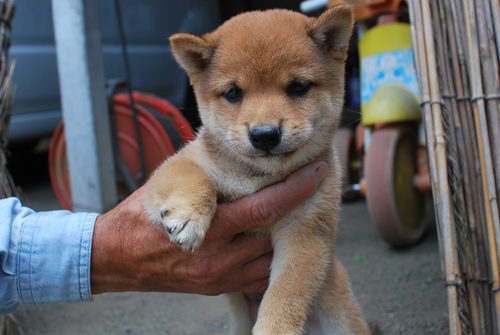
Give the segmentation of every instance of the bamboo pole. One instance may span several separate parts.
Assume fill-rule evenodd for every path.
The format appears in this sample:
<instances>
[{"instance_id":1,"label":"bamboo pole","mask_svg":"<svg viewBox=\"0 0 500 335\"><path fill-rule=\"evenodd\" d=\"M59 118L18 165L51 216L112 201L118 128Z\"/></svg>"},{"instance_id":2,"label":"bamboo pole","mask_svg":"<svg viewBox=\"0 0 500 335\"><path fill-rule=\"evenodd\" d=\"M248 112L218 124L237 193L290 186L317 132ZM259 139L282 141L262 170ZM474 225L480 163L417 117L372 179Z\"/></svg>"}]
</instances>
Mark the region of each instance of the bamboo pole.
<instances>
[{"instance_id":1,"label":"bamboo pole","mask_svg":"<svg viewBox=\"0 0 500 335\"><path fill-rule=\"evenodd\" d=\"M431 3L437 59L439 63L438 72L446 108L442 110L444 126L446 121L450 124L445 128L448 154L450 188L452 196L454 219L454 226L456 233L457 251L459 255L459 260L463 285L459 286L459 307L461 311L461 324L464 332L472 328L477 335L481 335L484 323L484 311L478 301L478 284L472 280L478 272L476 268L475 255L477 255L477 245L471 237L471 230L469 224L475 222L471 199L464 194L464 184L469 186L469 170L465 150L465 142L458 110L455 91L449 62L447 58L449 54L446 36L447 28L443 2L432 1Z\"/></svg>"},{"instance_id":2,"label":"bamboo pole","mask_svg":"<svg viewBox=\"0 0 500 335\"><path fill-rule=\"evenodd\" d=\"M429 20L431 16L428 1L410 0L410 10L415 21L414 36L417 42L418 59L422 63L419 67L422 102L424 106L424 118L426 126L426 137L433 137L430 142L433 147L430 153L433 157L435 166L431 170L438 219L440 230L440 242L443 253L447 289L450 326L450 334L463 334L457 318L459 314L457 284L459 277L457 257L455 246L455 237L452 225L452 214L450 201L450 195L447 175L446 144L441 118L441 110L439 89L436 85L438 81L436 71L437 65L433 57L435 55L432 25ZM432 119L433 128L429 129L430 123L428 118ZM429 53L432 57L425 57ZM426 58L427 64L423 64Z\"/></svg>"},{"instance_id":3,"label":"bamboo pole","mask_svg":"<svg viewBox=\"0 0 500 335\"><path fill-rule=\"evenodd\" d=\"M469 126L469 120L471 119L468 115L466 101L466 90L462 78L465 76L462 74L463 70L460 63L459 55L463 55L463 53L460 41L457 41L454 26L454 21L452 9L452 5L449 0L444 0L444 8L449 47L447 51L450 55L452 66L451 72L455 90L455 99L458 110L458 114L457 123L460 123L464 140L463 147L465 155L465 167L472 163L472 168L467 168L464 179L466 182L465 189L470 190L468 198L472 198L472 204L468 205L469 222L472 233L481 228L481 224L476 229L476 222L481 223L481 210L478 197L479 190L476 182L475 171L480 169L480 164L478 158L476 144L473 140L475 137L475 133Z\"/></svg>"},{"instance_id":4,"label":"bamboo pole","mask_svg":"<svg viewBox=\"0 0 500 335\"><path fill-rule=\"evenodd\" d=\"M484 9L484 13L486 21L485 29L487 30L485 33L484 38L487 38L491 54L492 69L491 74L494 78L495 84L495 88L494 86L495 93L499 93L500 89L500 84L498 74L499 68L498 66L499 56L497 48L500 46L496 43L495 34L495 28L493 15L492 10L492 6L500 7L500 2L493 2L493 3L489 0L479 0L483 3ZM497 102L500 102L500 98L496 98ZM496 26L500 27L499 22Z\"/></svg>"},{"instance_id":5,"label":"bamboo pole","mask_svg":"<svg viewBox=\"0 0 500 335\"><path fill-rule=\"evenodd\" d=\"M15 6L13 2L0 1L0 198L19 196L18 191L14 184L9 172L6 167L6 160L5 153L6 139L11 117L13 99L15 92L15 86L12 81L12 77L15 65L15 61L8 62L8 56L10 44L10 23L13 18L15 10Z\"/></svg>"},{"instance_id":6,"label":"bamboo pole","mask_svg":"<svg viewBox=\"0 0 500 335\"><path fill-rule=\"evenodd\" d=\"M449 201L451 197L448 182L447 173L448 169L445 137L442 122L442 116L441 105L438 103L441 99L438 84L437 70L437 65L433 57L429 57L427 66L428 70L431 108L434 125L434 133L436 140L436 157L439 179L438 183L442 196L447 198L441 200L441 213L442 219L440 220L443 232L443 242L447 260L445 264L447 269L446 278L446 283L448 291L450 311L454 311L459 316L458 301L458 293L459 277L458 262L456 252L456 238L454 232L451 205ZM422 6L422 12L425 42L425 47L428 54L435 55L432 25L430 21L431 13L428 1L423 1ZM462 334L461 324L453 317L454 325L450 327L450 331L454 334Z\"/></svg>"},{"instance_id":7,"label":"bamboo pole","mask_svg":"<svg viewBox=\"0 0 500 335\"><path fill-rule=\"evenodd\" d=\"M458 94L461 117L463 125L467 126L470 137L469 143L473 159L468 161L474 164L473 169L471 168L473 192L475 200L475 209L478 221L477 229L479 246L483 257L479 257L481 272L480 280L482 284L483 292L483 303L486 311L485 315L486 331L491 335L493 327L491 308L489 281L489 259L487 259L490 250L488 240L484 241L485 232L488 233L487 224L487 219L483 188L483 174L480 161L478 144L476 140L475 124L472 110L471 110L468 73L464 48L465 41L464 24L464 17L461 5L458 0L451 0L450 5L452 19L449 25L455 28L448 30L456 37L449 40L457 43L453 44L456 48L452 56L454 64L454 71L456 75L456 86L459 90Z\"/></svg>"},{"instance_id":8,"label":"bamboo pole","mask_svg":"<svg viewBox=\"0 0 500 335\"><path fill-rule=\"evenodd\" d=\"M474 2L473 0L465 0L462 2L464 14L466 39L468 50L468 55L467 59L470 70L469 72L473 95L472 99L477 138L482 169L483 188L487 220L487 228L489 241L491 274L493 283L493 293L496 310L500 311L499 273L498 252L500 241L500 226L493 164L489 139L489 134L484 101L483 96L483 88L481 80L481 69L480 64L479 49L477 41L477 31ZM499 318L495 319L497 329L500 329Z\"/></svg>"},{"instance_id":9,"label":"bamboo pole","mask_svg":"<svg viewBox=\"0 0 500 335\"><path fill-rule=\"evenodd\" d=\"M459 66L454 66L455 70L460 69L456 73L461 75L456 81L457 85L461 90L459 96L460 100L458 102L461 107L461 113L462 123L468 127L471 139L469 143L471 145L474 165L474 169L475 173L472 179L477 187L478 192L475 193L478 199L477 210L480 219L478 227L481 227L486 221L486 215L484 206L479 205L484 203L481 165L478 145L476 141L476 135L475 126L472 108L470 102L470 97L468 73L465 51L465 46L466 42L464 30L464 15L459 0L451 0L452 25L454 28L455 39L457 50L457 54L452 56L454 59L458 57ZM486 232L486 225L484 229Z\"/></svg>"},{"instance_id":10,"label":"bamboo pole","mask_svg":"<svg viewBox=\"0 0 500 335\"><path fill-rule=\"evenodd\" d=\"M420 79L419 82L420 94L423 99L429 99L427 76L427 68L424 43L423 39L420 8L419 5L414 3L415 0L409 0L410 6L409 10L411 26L412 41L417 72ZM426 138L428 152L429 170L431 178L431 185L435 203L437 208L439 208L440 190L438 186L438 170L435 155L435 140L433 132L434 127L431 115L431 109L429 104L422 104L422 115ZM437 212L436 217L438 233L438 239L442 238L439 221L440 217ZM443 271L443 276L445 276L445 265L441 257L441 267ZM440 251L440 255L444 254L442 243L439 243Z\"/></svg>"},{"instance_id":11,"label":"bamboo pole","mask_svg":"<svg viewBox=\"0 0 500 335\"><path fill-rule=\"evenodd\" d=\"M500 57L500 2L496 1L492 0L494 1L491 1L491 9L493 18L494 28L496 38L497 56L498 57ZM500 62L500 59L497 60Z\"/></svg>"},{"instance_id":12,"label":"bamboo pole","mask_svg":"<svg viewBox=\"0 0 500 335\"><path fill-rule=\"evenodd\" d=\"M417 17L420 23L421 21L419 7L415 9L411 7L413 0L409 0L410 6L409 14L410 15L412 42L415 60L415 63L419 78L426 78L426 80L419 80L420 93L422 97L429 97L427 79L427 73L425 52L425 48L421 31L421 24L416 27ZM439 189L437 181L438 170L435 157L435 140L433 132L434 127L431 115L431 109L429 104L422 104L422 115L426 137L428 152L429 170L431 177L431 185L435 200L435 201L439 201ZM436 220L439 221L439 215L436 215ZM442 263L442 268L444 272L444 263ZM437 225L437 229L440 230L440 225ZM442 234L438 234L439 239ZM440 249L442 248L442 244L440 243ZM440 250L441 255L444 253ZM415 7L419 4L414 4Z\"/></svg>"},{"instance_id":13,"label":"bamboo pole","mask_svg":"<svg viewBox=\"0 0 500 335\"><path fill-rule=\"evenodd\" d=\"M447 33L448 38L445 44L448 48L444 53L450 55L450 60L453 71L449 70L449 76L454 78L448 78L450 87L454 87L456 90L449 93L454 97L454 114L462 129L463 141L459 146L463 152L461 159L461 164L464 169L464 189L468 191L465 198L467 206L468 220L472 253L472 259L471 264L473 267L472 272L472 277L477 287L469 287L469 295L471 299L471 308L477 305L479 316L479 326L473 312L472 318L475 334L491 333L492 329L491 319L489 288L486 282L481 278L487 278L488 274L487 263L484 257L485 253L484 246L484 236L481 221L481 216L478 195L479 191L474 174L475 168L480 166L474 156L473 139L475 135L471 134L467 114L464 86L462 80L462 69L460 65L458 48L461 48L461 41L456 39L455 29L451 4L449 0L444 0L443 6L441 7L442 13L443 26ZM476 295L475 290L479 290L481 294L477 294L482 303L472 301ZM446 67L449 62L445 62ZM472 164L472 168L468 167Z\"/></svg>"},{"instance_id":14,"label":"bamboo pole","mask_svg":"<svg viewBox=\"0 0 500 335\"><path fill-rule=\"evenodd\" d=\"M482 24L477 24L477 28L479 40L479 53L480 57L484 92L486 96L484 98L487 109L487 113L488 127L490 131L490 143L492 150L492 154L494 166L496 186L496 193L500 195L500 122L498 105L496 100L492 98L495 94L499 85L498 78L497 53L495 48L490 48L490 36L492 37L493 31L489 31L487 23L486 6L489 8L488 1L480 0L476 0L476 4L475 8L477 20L476 21Z\"/></svg>"},{"instance_id":15,"label":"bamboo pole","mask_svg":"<svg viewBox=\"0 0 500 335\"><path fill-rule=\"evenodd\" d=\"M11 114L13 99L15 92L15 86L12 82L12 76L16 62L12 61L7 69L5 77L0 88L0 198L5 198L14 196L19 197L20 193L15 184L6 166L7 164L7 160L5 156L5 150L6 140Z\"/></svg>"}]
</instances>

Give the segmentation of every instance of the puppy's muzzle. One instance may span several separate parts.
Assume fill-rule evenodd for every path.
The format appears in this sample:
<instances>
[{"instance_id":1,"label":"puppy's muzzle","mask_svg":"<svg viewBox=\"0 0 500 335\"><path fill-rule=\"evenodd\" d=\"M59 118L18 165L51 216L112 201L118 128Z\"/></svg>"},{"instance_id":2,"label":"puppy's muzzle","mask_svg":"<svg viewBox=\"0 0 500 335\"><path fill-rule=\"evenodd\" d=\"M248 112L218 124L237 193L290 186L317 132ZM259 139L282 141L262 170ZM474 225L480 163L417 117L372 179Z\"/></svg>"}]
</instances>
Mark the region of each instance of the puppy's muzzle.
<instances>
[{"instance_id":1,"label":"puppy's muzzle","mask_svg":"<svg viewBox=\"0 0 500 335\"><path fill-rule=\"evenodd\" d=\"M257 126L252 129L249 134L249 138L251 143L255 149L258 149L266 152L270 152L274 148L280 144L281 140L281 133L279 128L275 126Z\"/></svg>"}]
</instances>

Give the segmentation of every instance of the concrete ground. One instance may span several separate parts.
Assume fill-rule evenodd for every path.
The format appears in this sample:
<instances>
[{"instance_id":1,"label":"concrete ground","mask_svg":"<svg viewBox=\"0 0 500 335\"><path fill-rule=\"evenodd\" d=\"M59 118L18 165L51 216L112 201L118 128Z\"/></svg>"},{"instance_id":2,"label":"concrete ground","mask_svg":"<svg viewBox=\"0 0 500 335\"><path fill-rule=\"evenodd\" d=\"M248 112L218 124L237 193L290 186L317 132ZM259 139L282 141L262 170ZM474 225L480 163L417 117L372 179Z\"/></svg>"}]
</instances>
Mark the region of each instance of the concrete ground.
<instances>
[{"instance_id":1,"label":"concrete ground","mask_svg":"<svg viewBox=\"0 0 500 335\"><path fill-rule=\"evenodd\" d=\"M442 277L438 244L435 227L431 224L424 240L416 246L405 249L395 249L388 246L380 239L371 222L364 199L343 205L337 248L338 257L346 268L351 280L353 289L367 320L378 323L384 335L397 334L413 335L434 334L441 335L448 334L446 295ZM45 306L21 306L13 313L19 324L15 334L37 335L98 334L173 334L177 335L228 334L228 306L223 296L212 297L184 294L145 293L130 292L98 295L92 303L60 304ZM28 160L15 160L11 167L16 182L23 187L26 197L25 204L37 210L51 210L61 208L51 188L46 167L46 155L42 153Z\"/></svg>"}]
</instances>

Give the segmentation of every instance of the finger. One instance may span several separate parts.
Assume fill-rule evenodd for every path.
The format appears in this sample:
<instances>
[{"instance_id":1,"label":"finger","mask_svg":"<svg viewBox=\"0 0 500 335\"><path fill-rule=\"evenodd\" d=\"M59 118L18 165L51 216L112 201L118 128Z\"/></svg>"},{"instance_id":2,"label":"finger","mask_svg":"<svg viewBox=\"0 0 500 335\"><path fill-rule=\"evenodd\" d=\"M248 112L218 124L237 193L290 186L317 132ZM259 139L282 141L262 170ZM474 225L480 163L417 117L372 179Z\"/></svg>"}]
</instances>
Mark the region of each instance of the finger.
<instances>
[{"instance_id":1,"label":"finger","mask_svg":"<svg viewBox=\"0 0 500 335\"><path fill-rule=\"evenodd\" d=\"M196 292L208 295L218 295L224 293L237 292L250 283L257 281L266 280L267 282L270 272L270 268L272 260L272 252L269 252L250 261L228 269L223 265L216 269L212 268L212 275L209 277L203 276L201 280L196 280L196 276L189 277L195 285L196 288L190 292ZM219 264L217 261L212 264Z\"/></svg>"},{"instance_id":2,"label":"finger","mask_svg":"<svg viewBox=\"0 0 500 335\"><path fill-rule=\"evenodd\" d=\"M272 253L273 249L271 239L265 235L244 236L240 234L232 243L231 247L226 249L225 256L225 261L228 266L233 267L241 265L249 262L265 254Z\"/></svg>"},{"instance_id":3,"label":"finger","mask_svg":"<svg viewBox=\"0 0 500 335\"><path fill-rule=\"evenodd\" d=\"M239 274L235 277L234 281L241 284L234 288L236 291L247 292L264 292L268 285L270 272L270 268L273 256L272 251L242 265Z\"/></svg>"},{"instance_id":4,"label":"finger","mask_svg":"<svg viewBox=\"0 0 500 335\"><path fill-rule=\"evenodd\" d=\"M269 285L269 278L267 277L268 278L259 279L249 283L247 283L241 286L235 290L235 292L252 293L265 293Z\"/></svg>"},{"instance_id":5,"label":"finger","mask_svg":"<svg viewBox=\"0 0 500 335\"><path fill-rule=\"evenodd\" d=\"M287 177L285 181L266 188L256 193L229 204L219 204L215 214L212 234L219 237L226 237L256 228L270 225L276 222L283 217L292 209L313 195L328 174L328 168L324 162L314 162L298 170Z\"/></svg>"}]
</instances>

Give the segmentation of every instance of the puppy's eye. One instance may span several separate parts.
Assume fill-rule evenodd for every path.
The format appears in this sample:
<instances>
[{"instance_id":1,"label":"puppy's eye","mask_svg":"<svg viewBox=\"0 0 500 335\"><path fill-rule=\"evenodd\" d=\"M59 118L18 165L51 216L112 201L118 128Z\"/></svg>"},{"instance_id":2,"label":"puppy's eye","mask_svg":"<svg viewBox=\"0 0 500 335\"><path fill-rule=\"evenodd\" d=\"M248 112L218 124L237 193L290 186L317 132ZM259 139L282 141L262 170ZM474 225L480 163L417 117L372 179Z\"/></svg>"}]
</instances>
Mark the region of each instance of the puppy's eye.
<instances>
[{"instance_id":1,"label":"puppy's eye","mask_svg":"<svg viewBox=\"0 0 500 335\"><path fill-rule=\"evenodd\" d=\"M287 88L287 92L288 96L293 97L301 97L305 95L310 89L311 88L311 84L302 82L294 82Z\"/></svg>"},{"instance_id":2,"label":"puppy's eye","mask_svg":"<svg viewBox=\"0 0 500 335\"><path fill-rule=\"evenodd\" d=\"M233 87L226 92L223 95L226 100L231 103L237 103L241 101L243 97L243 91L239 88L237 87Z\"/></svg>"}]
</instances>

